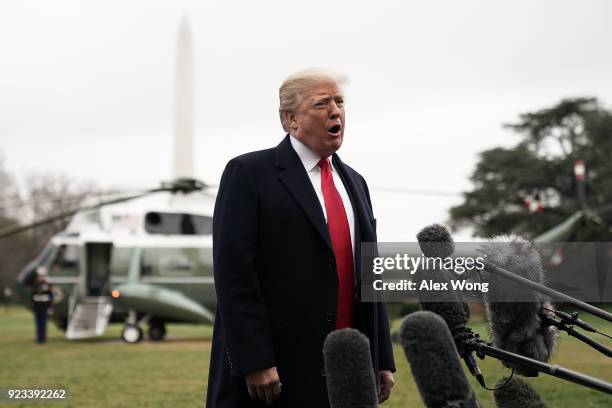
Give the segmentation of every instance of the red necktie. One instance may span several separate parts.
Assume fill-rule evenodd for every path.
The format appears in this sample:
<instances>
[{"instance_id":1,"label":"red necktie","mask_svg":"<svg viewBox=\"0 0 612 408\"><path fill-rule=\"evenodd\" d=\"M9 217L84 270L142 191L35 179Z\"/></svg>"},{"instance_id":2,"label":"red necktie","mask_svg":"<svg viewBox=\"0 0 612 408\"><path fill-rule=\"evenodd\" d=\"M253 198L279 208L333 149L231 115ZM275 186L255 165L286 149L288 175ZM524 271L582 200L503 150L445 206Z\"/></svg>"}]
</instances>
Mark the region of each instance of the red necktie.
<instances>
[{"instance_id":1,"label":"red necktie","mask_svg":"<svg viewBox=\"0 0 612 408\"><path fill-rule=\"evenodd\" d=\"M321 169L321 184L326 210L328 228L336 261L336 266L338 277L338 297L336 315L336 329L348 327L352 327L353 323L353 295L354 291L353 270L353 257L351 239L349 225L346 212L340 195L334 184L329 159L325 158L320 160L318 164Z\"/></svg>"}]
</instances>

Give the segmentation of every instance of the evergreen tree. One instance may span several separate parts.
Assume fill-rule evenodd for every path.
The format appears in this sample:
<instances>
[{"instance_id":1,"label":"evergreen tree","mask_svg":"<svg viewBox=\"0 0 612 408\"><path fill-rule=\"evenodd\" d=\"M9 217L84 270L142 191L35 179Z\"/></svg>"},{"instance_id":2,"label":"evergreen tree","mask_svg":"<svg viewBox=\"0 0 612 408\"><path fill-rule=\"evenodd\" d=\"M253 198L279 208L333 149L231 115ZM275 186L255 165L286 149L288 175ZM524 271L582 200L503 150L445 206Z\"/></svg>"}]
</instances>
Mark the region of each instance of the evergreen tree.
<instances>
[{"instance_id":1,"label":"evergreen tree","mask_svg":"<svg viewBox=\"0 0 612 408\"><path fill-rule=\"evenodd\" d=\"M450 209L451 219L455 227L472 225L476 235L487 236L502 233L514 232L533 237L559 224L582 207L578 199L573 167L577 160L583 160L587 165L586 198L588 206L598 211L608 219L612 212L612 112L607 110L594 98L564 99L556 106L520 115L517 123L505 125L523 138L514 148L495 148L480 153L478 163L471 177L474 187L471 191L464 193L464 202ZM540 203L541 207L535 206L530 210L526 204L530 202Z\"/></svg>"}]
</instances>

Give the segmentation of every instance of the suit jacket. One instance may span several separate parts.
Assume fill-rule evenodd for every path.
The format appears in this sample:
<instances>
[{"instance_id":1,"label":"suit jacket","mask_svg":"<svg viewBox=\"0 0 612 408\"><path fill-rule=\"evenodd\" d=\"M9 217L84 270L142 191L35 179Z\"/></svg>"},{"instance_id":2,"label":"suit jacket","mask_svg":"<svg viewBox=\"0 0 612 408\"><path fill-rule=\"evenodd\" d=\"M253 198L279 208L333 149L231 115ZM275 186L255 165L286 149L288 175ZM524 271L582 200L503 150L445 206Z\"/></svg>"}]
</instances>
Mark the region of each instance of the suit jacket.
<instances>
[{"instance_id":1,"label":"suit jacket","mask_svg":"<svg viewBox=\"0 0 612 408\"><path fill-rule=\"evenodd\" d=\"M326 336L335 329L335 316L338 284L333 251L322 208L306 172L287 135L278 147L250 153L234 158L228 163L222 176L213 218L213 259L215 283L218 300L213 338L207 395L207 408L233 408L266 407L265 402L250 399L243 376L250 372L276 366L282 383L281 398L274 406L296 408L328 407L328 402L322 348ZM370 339L374 369L395 370L387 314L383 303L360 303L360 242L376 242L376 223L372 210L368 188L364 178L334 155L332 159L347 189L355 213L356 327Z\"/></svg>"}]
</instances>

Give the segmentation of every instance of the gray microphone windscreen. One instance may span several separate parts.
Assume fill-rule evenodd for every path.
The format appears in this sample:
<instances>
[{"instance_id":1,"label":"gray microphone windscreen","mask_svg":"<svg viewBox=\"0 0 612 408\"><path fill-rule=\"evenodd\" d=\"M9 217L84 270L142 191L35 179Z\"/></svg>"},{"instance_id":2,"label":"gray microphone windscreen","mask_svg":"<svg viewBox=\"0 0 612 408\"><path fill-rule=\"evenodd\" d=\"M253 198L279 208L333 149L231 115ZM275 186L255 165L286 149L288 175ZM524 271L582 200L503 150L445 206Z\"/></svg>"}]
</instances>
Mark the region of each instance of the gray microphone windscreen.
<instances>
[{"instance_id":1,"label":"gray microphone windscreen","mask_svg":"<svg viewBox=\"0 0 612 408\"><path fill-rule=\"evenodd\" d=\"M378 406L378 402L376 385L371 357L369 340L357 330L348 328L331 332L327 337L324 343L323 351L329 399L331 408L372 408Z\"/></svg>"},{"instance_id":2,"label":"gray microphone windscreen","mask_svg":"<svg viewBox=\"0 0 612 408\"><path fill-rule=\"evenodd\" d=\"M404 318L399 333L400 341L410 365L411 370L423 401L428 408L454 407L475 408L479 406L461 365L455 345L445 321L439 316L431 312L423 311L413 313Z\"/></svg>"},{"instance_id":3,"label":"gray microphone windscreen","mask_svg":"<svg viewBox=\"0 0 612 408\"><path fill-rule=\"evenodd\" d=\"M490 329L493 345L504 350L545 362L549 360L551 356L557 331L554 327L545 325L540 316L544 307L549 305L546 296L518 284L494 275L490 274L491 283L489 292L485 294ZM534 244L518 236L512 236L503 235L493 239L481 247L481 251L486 257L488 261L514 274L531 280L538 283L544 283L544 273L539 253ZM537 371L515 364L502 361L505 366L513 368L520 374L528 376L537 376ZM515 293L520 293L522 301L499 301L511 296Z\"/></svg>"},{"instance_id":4,"label":"gray microphone windscreen","mask_svg":"<svg viewBox=\"0 0 612 408\"><path fill-rule=\"evenodd\" d=\"M428 257L436 257L445 258L452 255L455 249L454 242L450 233L447 228L440 224L432 224L422 229L417 235L417 240L424 255Z\"/></svg>"},{"instance_id":5,"label":"gray microphone windscreen","mask_svg":"<svg viewBox=\"0 0 612 408\"><path fill-rule=\"evenodd\" d=\"M427 300L421 299L420 292L416 292L423 310L430 311L439 315L445 320L450 330L452 331L465 326L470 316L469 308L459 293L453 293L441 292L438 299L435 292L429 292ZM447 257L452 255L454 250L454 243L451 234L443 225L437 224L432 224L422 229L417 235L418 242L424 255L428 257ZM414 279L419 283L423 278L435 282L449 284L450 280L450 276L447 271L441 270L437 270L430 273L426 271L420 271Z\"/></svg>"},{"instance_id":6,"label":"gray microphone windscreen","mask_svg":"<svg viewBox=\"0 0 612 408\"><path fill-rule=\"evenodd\" d=\"M497 408L547 408L547 406L536 391L526 382L519 377L513 376L506 385L502 385L507 382L507 377L502 378L496 385L496 389L494 392L494 396Z\"/></svg>"}]
</instances>

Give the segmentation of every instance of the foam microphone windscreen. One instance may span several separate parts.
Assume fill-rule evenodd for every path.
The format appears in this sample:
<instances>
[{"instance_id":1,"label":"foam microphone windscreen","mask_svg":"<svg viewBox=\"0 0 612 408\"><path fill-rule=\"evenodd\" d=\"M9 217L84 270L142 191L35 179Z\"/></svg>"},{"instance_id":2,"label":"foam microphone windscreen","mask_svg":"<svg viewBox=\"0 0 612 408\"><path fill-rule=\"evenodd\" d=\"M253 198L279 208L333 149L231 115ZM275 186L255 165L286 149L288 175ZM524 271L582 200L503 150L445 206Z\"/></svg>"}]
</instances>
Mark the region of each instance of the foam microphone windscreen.
<instances>
[{"instance_id":1,"label":"foam microphone windscreen","mask_svg":"<svg viewBox=\"0 0 612 408\"><path fill-rule=\"evenodd\" d=\"M545 362L549 360L551 356L557 332L556 328L543 324L541 317L544 306L549 306L547 297L533 290L524 287L519 284L497 276L491 272L489 290L485 295L490 332L493 345L504 350ZM482 245L481 252L489 262L509 271L514 274L538 283L544 284L544 274L539 252L533 243L515 235L501 235ZM502 362L506 367L513 368L519 373L528 376L537 376L537 371L514 363Z\"/></svg>"},{"instance_id":2,"label":"foam microphone windscreen","mask_svg":"<svg viewBox=\"0 0 612 408\"><path fill-rule=\"evenodd\" d=\"M440 224L432 224L422 229L417 235L417 239L420 247L423 253L426 257L436 257L445 258L452 255L455 249L454 242L450 233L447 228Z\"/></svg>"},{"instance_id":3,"label":"foam microphone windscreen","mask_svg":"<svg viewBox=\"0 0 612 408\"><path fill-rule=\"evenodd\" d=\"M502 385L507 382L507 377L502 378L496 385L496 389L494 392L494 396L497 408L547 408L547 406L536 391L526 382L519 377L513 376L506 385Z\"/></svg>"},{"instance_id":4,"label":"foam microphone windscreen","mask_svg":"<svg viewBox=\"0 0 612 408\"><path fill-rule=\"evenodd\" d=\"M422 299L421 292L417 292L421 306L425 310L433 312L442 316L447 323L451 331L464 326L469 319L470 314L468 305L464 302L462 297L457 293L440 291L442 292L427 292L427 299ZM417 239L422 252L426 257L443 258L451 256L454 250L454 242L450 233L442 224L432 224L422 229L417 235ZM418 285L421 280L430 280L434 282L449 284L451 277L448 271L442 270L429 271L421 270L414 278Z\"/></svg>"},{"instance_id":5,"label":"foam microphone windscreen","mask_svg":"<svg viewBox=\"0 0 612 408\"><path fill-rule=\"evenodd\" d=\"M444 320L434 313L426 311L412 313L404 318L399 333L399 339L410 365L411 370L423 401L428 408L456 407L470 408L479 406L461 365L455 345L450 332Z\"/></svg>"},{"instance_id":6,"label":"foam microphone windscreen","mask_svg":"<svg viewBox=\"0 0 612 408\"><path fill-rule=\"evenodd\" d=\"M323 351L330 408L372 408L378 406L377 390L371 357L369 340L361 333L354 329L347 328L331 332L327 337L324 343Z\"/></svg>"}]
</instances>

